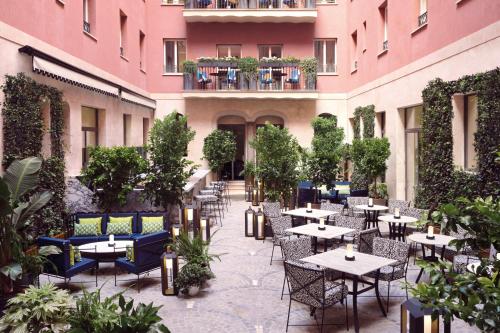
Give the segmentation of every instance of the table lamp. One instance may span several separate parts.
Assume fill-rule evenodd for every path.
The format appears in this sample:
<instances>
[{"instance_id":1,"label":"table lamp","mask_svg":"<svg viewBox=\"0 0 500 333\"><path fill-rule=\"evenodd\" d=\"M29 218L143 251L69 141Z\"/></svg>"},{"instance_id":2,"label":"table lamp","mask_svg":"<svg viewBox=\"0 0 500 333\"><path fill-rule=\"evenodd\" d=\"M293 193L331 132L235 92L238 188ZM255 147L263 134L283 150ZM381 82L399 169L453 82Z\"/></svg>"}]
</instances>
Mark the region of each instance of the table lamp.
<instances>
[{"instance_id":1,"label":"table lamp","mask_svg":"<svg viewBox=\"0 0 500 333\"><path fill-rule=\"evenodd\" d=\"M306 211L307 213L311 213L312 211L312 207L311 203L307 203Z\"/></svg>"},{"instance_id":2,"label":"table lamp","mask_svg":"<svg viewBox=\"0 0 500 333\"><path fill-rule=\"evenodd\" d=\"M400 219L401 217L400 213L400 209L399 208L395 208L394 211L394 218L396 219Z\"/></svg>"},{"instance_id":3,"label":"table lamp","mask_svg":"<svg viewBox=\"0 0 500 333\"><path fill-rule=\"evenodd\" d=\"M347 244L346 249L346 251L345 260L350 261L354 261L355 259L353 248L353 244Z\"/></svg>"},{"instance_id":4,"label":"table lamp","mask_svg":"<svg viewBox=\"0 0 500 333\"><path fill-rule=\"evenodd\" d=\"M326 229L325 225L324 218L321 218L320 217L319 222L318 230L324 230Z\"/></svg>"},{"instance_id":5,"label":"table lamp","mask_svg":"<svg viewBox=\"0 0 500 333\"><path fill-rule=\"evenodd\" d=\"M426 238L430 240L434 240L435 239L433 226L429 226L428 228L428 232L427 233Z\"/></svg>"}]
</instances>

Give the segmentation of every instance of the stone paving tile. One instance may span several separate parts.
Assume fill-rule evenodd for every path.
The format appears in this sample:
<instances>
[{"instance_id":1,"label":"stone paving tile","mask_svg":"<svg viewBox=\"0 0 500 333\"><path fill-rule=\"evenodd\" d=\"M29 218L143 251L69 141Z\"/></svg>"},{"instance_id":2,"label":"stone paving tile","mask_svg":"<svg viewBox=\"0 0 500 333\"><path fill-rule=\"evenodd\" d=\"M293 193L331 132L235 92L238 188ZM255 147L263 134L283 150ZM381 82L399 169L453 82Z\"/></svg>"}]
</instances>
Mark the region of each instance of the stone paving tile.
<instances>
[{"instance_id":1,"label":"stone paving tile","mask_svg":"<svg viewBox=\"0 0 500 333\"><path fill-rule=\"evenodd\" d=\"M102 286L102 295L108 296L129 287L125 292L126 296L145 303L153 302L163 306L160 312L164 322L173 333L221 332L236 333L273 333L285 332L289 299L287 295L280 299L284 274L282 261L275 261L269 265L272 246L271 240L261 241L244 237L244 211L249 205L242 200L234 199L224 219L222 228L215 226L212 230L218 230L214 235L210 249L212 253L223 254L220 262L216 260L211 266L217 278L208 282L197 297L163 297L160 290L159 271L153 271L148 277L141 281L141 292L137 293L135 286L136 279L134 275L120 274L119 279L118 286L114 287L113 264L102 264L99 274L99 286ZM396 281L391 286L391 299L388 317L383 317L373 293L358 299L358 308L361 328L361 332L371 332L386 333L399 332L400 306L405 294ZM327 326L324 332L346 332L345 323L345 308L341 305L337 305L326 311L325 322L339 324L335 326ZM315 320L309 316L308 307L292 302L290 321L294 323L315 325ZM82 293L78 281L92 281L94 277L89 274L82 274L71 282L72 291L76 294ZM452 332L479 332L462 322L457 321L452 324ZM317 326L289 327L289 333L318 332ZM350 331L354 331L352 313L352 299L348 297L348 308ZM418 272L417 268L411 264L408 274L409 281L414 281ZM380 289L382 296L387 292L387 285L382 281ZM95 289L95 284L89 283L84 286L90 290ZM276 248L275 253L278 260L281 252ZM392 298L392 295L404 296Z\"/></svg>"}]
</instances>

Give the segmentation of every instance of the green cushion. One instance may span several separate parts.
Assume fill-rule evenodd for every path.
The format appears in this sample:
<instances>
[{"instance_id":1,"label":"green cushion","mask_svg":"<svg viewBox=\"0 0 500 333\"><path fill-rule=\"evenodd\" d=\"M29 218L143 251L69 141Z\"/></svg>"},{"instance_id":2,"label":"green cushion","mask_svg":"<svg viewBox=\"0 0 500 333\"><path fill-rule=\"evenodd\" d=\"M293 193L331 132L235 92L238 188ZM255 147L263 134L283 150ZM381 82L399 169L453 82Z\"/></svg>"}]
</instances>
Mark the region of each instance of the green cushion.
<instances>
[{"instance_id":1,"label":"green cushion","mask_svg":"<svg viewBox=\"0 0 500 333\"><path fill-rule=\"evenodd\" d=\"M132 227L131 222L123 221L125 222L117 222L109 223L107 227L107 234L109 235L113 234L114 235L128 235L132 233Z\"/></svg>"},{"instance_id":2,"label":"green cushion","mask_svg":"<svg viewBox=\"0 0 500 333\"><path fill-rule=\"evenodd\" d=\"M109 223L116 223L127 222L131 224L132 224L133 218L132 216L120 217L114 217L110 216L109 219Z\"/></svg>"},{"instance_id":3,"label":"green cushion","mask_svg":"<svg viewBox=\"0 0 500 333\"><path fill-rule=\"evenodd\" d=\"M144 217L143 219L142 224L142 234L149 234L159 232L164 230L163 227L163 219L151 220L147 221Z\"/></svg>"},{"instance_id":4,"label":"green cushion","mask_svg":"<svg viewBox=\"0 0 500 333\"><path fill-rule=\"evenodd\" d=\"M70 267L74 266L75 264L75 255L74 246L72 245L70 245Z\"/></svg>"},{"instance_id":5,"label":"green cushion","mask_svg":"<svg viewBox=\"0 0 500 333\"><path fill-rule=\"evenodd\" d=\"M142 218L142 222L155 222L159 221L163 223L163 216L145 216L143 217Z\"/></svg>"},{"instance_id":6,"label":"green cushion","mask_svg":"<svg viewBox=\"0 0 500 333\"><path fill-rule=\"evenodd\" d=\"M97 233L98 235L102 235L101 225L102 219L102 217L97 217L93 218L80 218L79 220L79 224L96 224L97 228Z\"/></svg>"},{"instance_id":7,"label":"green cushion","mask_svg":"<svg viewBox=\"0 0 500 333\"><path fill-rule=\"evenodd\" d=\"M133 246L127 245L126 248L126 259L131 262L134 262L135 258L134 257L134 250Z\"/></svg>"},{"instance_id":8,"label":"green cushion","mask_svg":"<svg viewBox=\"0 0 500 333\"><path fill-rule=\"evenodd\" d=\"M348 185L336 185L335 188L335 190L338 190L339 195L341 194L346 195L350 194L350 186Z\"/></svg>"},{"instance_id":9,"label":"green cushion","mask_svg":"<svg viewBox=\"0 0 500 333\"><path fill-rule=\"evenodd\" d=\"M85 224L77 223L79 224L75 224L74 235L77 236L96 236L98 235L98 231L97 224L83 223Z\"/></svg>"}]
</instances>

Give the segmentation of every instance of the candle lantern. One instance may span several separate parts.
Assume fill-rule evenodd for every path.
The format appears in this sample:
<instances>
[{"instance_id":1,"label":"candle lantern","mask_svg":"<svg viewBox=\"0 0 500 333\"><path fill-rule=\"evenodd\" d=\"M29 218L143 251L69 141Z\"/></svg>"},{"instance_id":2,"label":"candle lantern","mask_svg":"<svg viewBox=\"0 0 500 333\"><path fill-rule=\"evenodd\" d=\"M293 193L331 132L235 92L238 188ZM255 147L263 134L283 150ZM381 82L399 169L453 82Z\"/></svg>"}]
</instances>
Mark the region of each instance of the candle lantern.
<instances>
[{"instance_id":1,"label":"candle lantern","mask_svg":"<svg viewBox=\"0 0 500 333\"><path fill-rule=\"evenodd\" d=\"M350 261L354 261L355 259L353 248L353 244L350 243L346 245L346 251L345 260Z\"/></svg>"},{"instance_id":2,"label":"candle lantern","mask_svg":"<svg viewBox=\"0 0 500 333\"><path fill-rule=\"evenodd\" d=\"M439 316L432 317L432 309L428 308L424 308L422 304L416 298L412 298L401 304L401 333L439 333ZM444 333L450 333L450 324L445 322Z\"/></svg>"},{"instance_id":3,"label":"candle lantern","mask_svg":"<svg viewBox=\"0 0 500 333\"><path fill-rule=\"evenodd\" d=\"M171 229L171 237L174 242L180 234L181 228L182 230L182 225L180 224L172 224Z\"/></svg>"},{"instance_id":4,"label":"candle lantern","mask_svg":"<svg viewBox=\"0 0 500 333\"><path fill-rule=\"evenodd\" d=\"M374 206L373 202L373 198L369 198L368 201L368 205L369 207L373 207Z\"/></svg>"},{"instance_id":5,"label":"candle lantern","mask_svg":"<svg viewBox=\"0 0 500 333\"><path fill-rule=\"evenodd\" d=\"M264 240L265 238L265 228L264 215L261 209L259 207L258 211L255 216L254 221L254 225L253 230L255 239L258 240Z\"/></svg>"},{"instance_id":6,"label":"candle lantern","mask_svg":"<svg viewBox=\"0 0 500 333\"><path fill-rule=\"evenodd\" d=\"M394 218L396 219L400 219L401 217L400 213L400 209L399 208L395 208L394 211Z\"/></svg>"},{"instance_id":7,"label":"candle lantern","mask_svg":"<svg viewBox=\"0 0 500 333\"><path fill-rule=\"evenodd\" d=\"M258 183L259 191L259 201L262 202L263 202L265 197L264 190L264 183L263 181L259 181Z\"/></svg>"},{"instance_id":8,"label":"candle lantern","mask_svg":"<svg viewBox=\"0 0 500 333\"><path fill-rule=\"evenodd\" d=\"M433 226L429 226L428 228L428 232L426 236L426 238L430 240L434 240L435 239Z\"/></svg>"},{"instance_id":9,"label":"candle lantern","mask_svg":"<svg viewBox=\"0 0 500 333\"><path fill-rule=\"evenodd\" d=\"M162 294L165 296L174 296L178 294L178 289L174 282L177 277L178 273L178 259L176 253L171 251L170 248L167 248L167 252L163 253L161 257L161 278Z\"/></svg>"},{"instance_id":10,"label":"candle lantern","mask_svg":"<svg viewBox=\"0 0 500 333\"><path fill-rule=\"evenodd\" d=\"M307 213L311 213L312 211L312 205L309 201L306 206L306 211Z\"/></svg>"},{"instance_id":11,"label":"candle lantern","mask_svg":"<svg viewBox=\"0 0 500 333\"><path fill-rule=\"evenodd\" d=\"M255 215L255 211L251 209L251 206L249 206L248 210L245 211L245 236L248 237L254 237L254 225Z\"/></svg>"},{"instance_id":12,"label":"candle lantern","mask_svg":"<svg viewBox=\"0 0 500 333\"><path fill-rule=\"evenodd\" d=\"M195 228L199 223L199 218L197 208L195 205L185 205L182 211L182 227L185 232L187 232L191 239L193 239L192 238L194 234Z\"/></svg>"},{"instance_id":13,"label":"candle lantern","mask_svg":"<svg viewBox=\"0 0 500 333\"><path fill-rule=\"evenodd\" d=\"M210 238L210 218L207 216L203 216L199 219L199 223L197 226L197 234L198 236L199 234L203 241L208 241Z\"/></svg>"},{"instance_id":14,"label":"candle lantern","mask_svg":"<svg viewBox=\"0 0 500 333\"><path fill-rule=\"evenodd\" d=\"M256 187L252 187L252 206L259 206L259 197L258 188Z\"/></svg>"},{"instance_id":15,"label":"candle lantern","mask_svg":"<svg viewBox=\"0 0 500 333\"><path fill-rule=\"evenodd\" d=\"M318 231L319 230L324 230L326 229L325 224L324 218L320 218L319 221Z\"/></svg>"},{"instance_id":16,"label":"candle lantern","mask_svg":"<svg viewBox=\"0 0 500 333\"><path fill-rule=\"evenodd\" d=\"M116 245L115 244L114 236L115 235L111 234L109 236L108 246L112 247Z\"/></svg>"},{"instance_id":17,"label":"candle lantern","mask_svg":"<svg viewBox=\"0 0 500 333\"><path fill-rule=\"evenodd\" d=\"M252 202L252 197L253 187L251 186L247 186L245 192L245 201L248 202Z\"/></svg>"}]
</instances>

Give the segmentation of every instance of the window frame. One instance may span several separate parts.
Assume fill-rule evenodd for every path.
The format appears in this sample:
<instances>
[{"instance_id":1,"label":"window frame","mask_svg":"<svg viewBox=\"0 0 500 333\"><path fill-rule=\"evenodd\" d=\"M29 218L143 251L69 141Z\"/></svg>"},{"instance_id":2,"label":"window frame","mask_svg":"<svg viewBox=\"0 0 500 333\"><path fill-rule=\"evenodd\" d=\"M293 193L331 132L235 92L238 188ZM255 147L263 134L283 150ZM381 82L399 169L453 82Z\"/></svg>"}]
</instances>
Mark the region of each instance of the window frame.
<instances>
[{"instance_id":1,"label":"window frame","mask_svg":"<svg viewBox=\"0 0 500 333\"><path fill-rule=\"evenodd\" d=\"M235 57L235 56L231 54L231 47L233 46L237 46L240 48L240 52L237 58L241 58L242 56L242 44L216 44L216 53L218 58L220 58L219 51L219 47L228 47L228 51L229 55L227 56L231 57Z\"/></svg>"},{"instance_id":2,"label":"window frame","mask_svg":"<svg viewBox=\"0 0 500 333\"><path fill-rule=\"evenodd\" d=\"M168 75L175 75L182 74L182 70L180 64L179 62L178 64L178 43L180 42L184 42L185 47L186 59L187 59L188 48L187 47L187 41L186 39L178 38L180 39L172 38L164 38L163 41L163 74ZM167 61L166 57L167 53L167 49L166 48L167 42L174 42L174 70L175 71L171 72L166 71L167 65Z\"/></svg>"},{"instance_id":3,"label":"window frame","mask_svg":"<svg viewBox=\"0 0 500 333\"><path fill-rule=\"evenodd\" d=\"M318 71L318 74L336 74L337 72L337 38L318 38L313 40L313 51L315 54L316 48L316 43L320 41L323 55L323 64L321 64L321 66L323 70L322 71ZM329 41L333 41L333 49L334 55L333 64L333 71L330 71L324 70L328 68L327 57L327 42Z\"/></svg>"},{"instance_id":4,"label":"window frame","mask_svg":"<svg viewBox=\"0 0 500 333\"><path fill-rule=\"evenodd\" d=\"M268 49L268 54L267 58L270 58L271 56L271 48L274 47L279 47L281 55L279 56L282 58L284 53L284 49L283 44L258 44L257 46L257 50L259 54L260 52L260 48L263 47L267 47ZM262 57L259 57L259 61L261 58Z\"/></svg>"}]
</instances>

